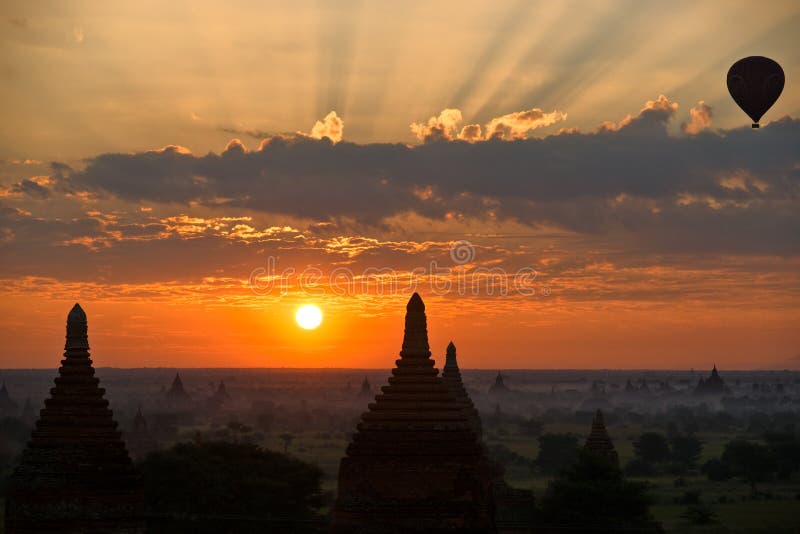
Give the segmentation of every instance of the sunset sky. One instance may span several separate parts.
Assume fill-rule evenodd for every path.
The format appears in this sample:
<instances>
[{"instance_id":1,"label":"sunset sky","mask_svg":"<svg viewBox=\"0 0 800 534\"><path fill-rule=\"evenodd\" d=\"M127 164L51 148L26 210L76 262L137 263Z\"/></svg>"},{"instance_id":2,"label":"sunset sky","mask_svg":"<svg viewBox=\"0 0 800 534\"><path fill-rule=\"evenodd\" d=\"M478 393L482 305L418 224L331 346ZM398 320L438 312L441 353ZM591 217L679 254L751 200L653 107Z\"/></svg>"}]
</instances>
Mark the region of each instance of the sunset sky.
<instances>
[{"instance_id":1,"label":"sunset sky","mask_svg":"<svg viewBox=\"0 0 800 534\"><path fill-rule=\"evenodd\" d=\"M56 367L62 350L66 314L76 301L86 310L95 365L122 367L390 367L400 348L405 303L415 289L426 301L432 350L438 362L452 338L464 368L723 368L800 368L800 49L797 45L800 5L797 1L589 2L149 2L5 2L0 9L0 254L1 368ZM755 130L728 94L724 78L732 62L749 55L766 55L783 65L786 89ZM320 328L305 330L295 323L295 310L313 303L325 314Z\"/></svg>"}]
</instances>

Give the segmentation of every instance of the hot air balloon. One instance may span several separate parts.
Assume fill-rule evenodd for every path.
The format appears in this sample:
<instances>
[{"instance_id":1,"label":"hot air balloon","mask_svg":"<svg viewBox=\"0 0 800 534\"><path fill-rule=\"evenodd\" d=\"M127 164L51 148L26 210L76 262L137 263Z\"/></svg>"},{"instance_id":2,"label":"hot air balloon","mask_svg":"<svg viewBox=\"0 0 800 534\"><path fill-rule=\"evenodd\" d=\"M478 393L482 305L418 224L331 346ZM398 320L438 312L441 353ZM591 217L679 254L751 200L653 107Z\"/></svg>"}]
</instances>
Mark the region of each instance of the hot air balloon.
<instances>
[{"instance_id":1,"label":"hot air balloon","mask_svg":"<svg viewBox=\"0 0 800 534\"><path fill-rule=\"evenodd\" d=\"M727 85L732 98L739 106L753 121L752 128L759 128L759 120L777 100L781 94L785 81L784 73L780 65L772 59L760 56L751 56L742 59L733 64L727 73Z\"/></svg>"}]
</instances>

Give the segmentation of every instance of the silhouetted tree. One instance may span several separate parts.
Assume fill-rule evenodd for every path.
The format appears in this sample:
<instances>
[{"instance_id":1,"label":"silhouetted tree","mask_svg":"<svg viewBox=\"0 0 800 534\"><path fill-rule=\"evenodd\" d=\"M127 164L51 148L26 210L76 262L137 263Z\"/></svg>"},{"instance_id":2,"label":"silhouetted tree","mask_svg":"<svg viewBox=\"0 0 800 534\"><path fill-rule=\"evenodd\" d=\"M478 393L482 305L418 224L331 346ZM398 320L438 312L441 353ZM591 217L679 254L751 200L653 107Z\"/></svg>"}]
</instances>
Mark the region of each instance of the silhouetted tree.
<instances>
[{"instance_id":1,"label":"silhouetted tree","mask_svg":"<svg viewBox=\"0 0 800 534\"><path fill-rule=\"evenodd\" d=\"M578 440L577 436L570 434L547 433L540 436L537 439L539 443L539 451L535 463L540 472L546 474L552 474L557 473L574 462L579 452Z\"/></svg>"},{"instance_id":2,"label":"silhouetted tree","mask_svg":"<svg viewBox=\"0 0 800 534\"><path fill-rule=\"evenodd\" d=\"M671 459L674 462L684 465L689 468L694 468L702 452L702 444L699 439L694 436L686 435L675 435L669 441Z\"/></svg>"},{"instance_id":3,"label":"silhouetted tree","mask_svg":"<svg viewBox=\"0 0 800 534\"><path fill-rule=\"evenodd\" d=\"M544 527L553 527L571 532L619 532L630 530L641 532L662 532L660 524L654 520L649 511L650 500L646 494L647 484L625 480L619 468L604 458L585 451L581 451L576 462L570 467L564 470L558 479L550 483L542 500L541 517Z\"/></svg>"},{"instance_id":4,"label":"silhouetted tree","mask_svg":"<svg viewBox=\"0 0 800 534\"><path fill-rule=\"evenodd\" d=\"M213 521L223 517L233 522L238 518L246 519L262 531L269 530L272 521L286 520L290 522L318 518L317 509L322 503L321 479L323 473L318 467L280 453L263 449L251 443L236 443L216 441L178 443L170 449L151 452L138 465L143 477L147 510L149 515L209 519L191 527L195 531L220 531L212 527Z\"/></svg>"},{"instance_id":5,"label":"silhouetted tree","mask_svg":"<svg viewBox=\"0 0 800 534\"><path fill-rule=\"evenodd\" d=\"M702 470L707 476L709 480L716 481L721 481L728 480L731 476L728 466L719 459L714 458L709 460L703 465Z\"/></svg>"},{"instance_id":6,"label":"silhouetted tree","mask_svg":"<svg viewBox=\"0 0 800 534\"><path fill-rule=\"evenodd\" d=\"M734 440L727 443L720 459L732 476L740 477L750 485L753 495L757 495L757 483L766 479L774 469L774 463L766 446L764 445L744 440Z\"/></svg>"},{"instance_id":7,"label":"silhouetted tree","mask_svg":"<svg viewBox=\"0 0 800 534\"><path fill-rule=\"evenodd\" d=\"M769 432L764 435L764 440L771 456L775 462L775 467L777 476L783 479L788 479L796 472L800 470L800 437L795 433L793 427L780 432Z\"/></svg>"},{"instance_id":8,"label":"silhouetted tree","mask_svg":"<svg viewBox=\"0 0 800 534\"><path fill-rule=\"evenodd\" d=\"M634 441L634 451L637 458L647 463L656 464L668 460L670 455L670 450L668 441L663 435L653 432L646 432L641 435L638 440Z\"/></svg>"}]
</instances>

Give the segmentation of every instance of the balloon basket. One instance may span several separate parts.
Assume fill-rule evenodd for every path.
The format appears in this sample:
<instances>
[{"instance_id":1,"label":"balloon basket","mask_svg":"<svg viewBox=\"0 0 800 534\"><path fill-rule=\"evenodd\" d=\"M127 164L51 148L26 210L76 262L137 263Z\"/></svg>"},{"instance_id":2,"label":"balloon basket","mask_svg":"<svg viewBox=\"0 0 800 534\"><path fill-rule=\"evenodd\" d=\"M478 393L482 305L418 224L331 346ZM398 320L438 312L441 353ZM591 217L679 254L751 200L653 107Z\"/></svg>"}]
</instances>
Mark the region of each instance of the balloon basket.
<instances>
[{"instance_id":1,"label":"balloon basket","mask_svg":"<svg viewBox=\"0 0 800 534\"><path fill-rule=\"evenodd\" d=\"M751 127L751 128L756 129L758 129L760 127L758 123L753 123Z\"/></svg>"}]
</instances>

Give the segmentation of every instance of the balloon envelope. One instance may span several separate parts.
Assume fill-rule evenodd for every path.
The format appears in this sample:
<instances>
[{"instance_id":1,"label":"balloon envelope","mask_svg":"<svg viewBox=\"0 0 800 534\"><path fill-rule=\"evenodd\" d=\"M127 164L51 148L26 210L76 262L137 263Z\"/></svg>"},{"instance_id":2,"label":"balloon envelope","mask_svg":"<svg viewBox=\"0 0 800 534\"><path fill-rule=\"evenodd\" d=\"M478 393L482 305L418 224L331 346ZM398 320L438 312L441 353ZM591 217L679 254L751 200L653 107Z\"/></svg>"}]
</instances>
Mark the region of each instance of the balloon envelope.
<instances>
[{"instance_id":1,"label":"balloon envelope","mask_svg":"<svg viewBox=\"0 0 800 534\"><path fill-rule=\"evenodd\" d=\"M739 106L753 121L753 128L758 128L758 121L777 100L783 89L785 81L784 72L778 63L771 59L760 56L751 56L742 59L733 64L727 73L727 86L732 97Z\"/></svg>"}]
</instances>

